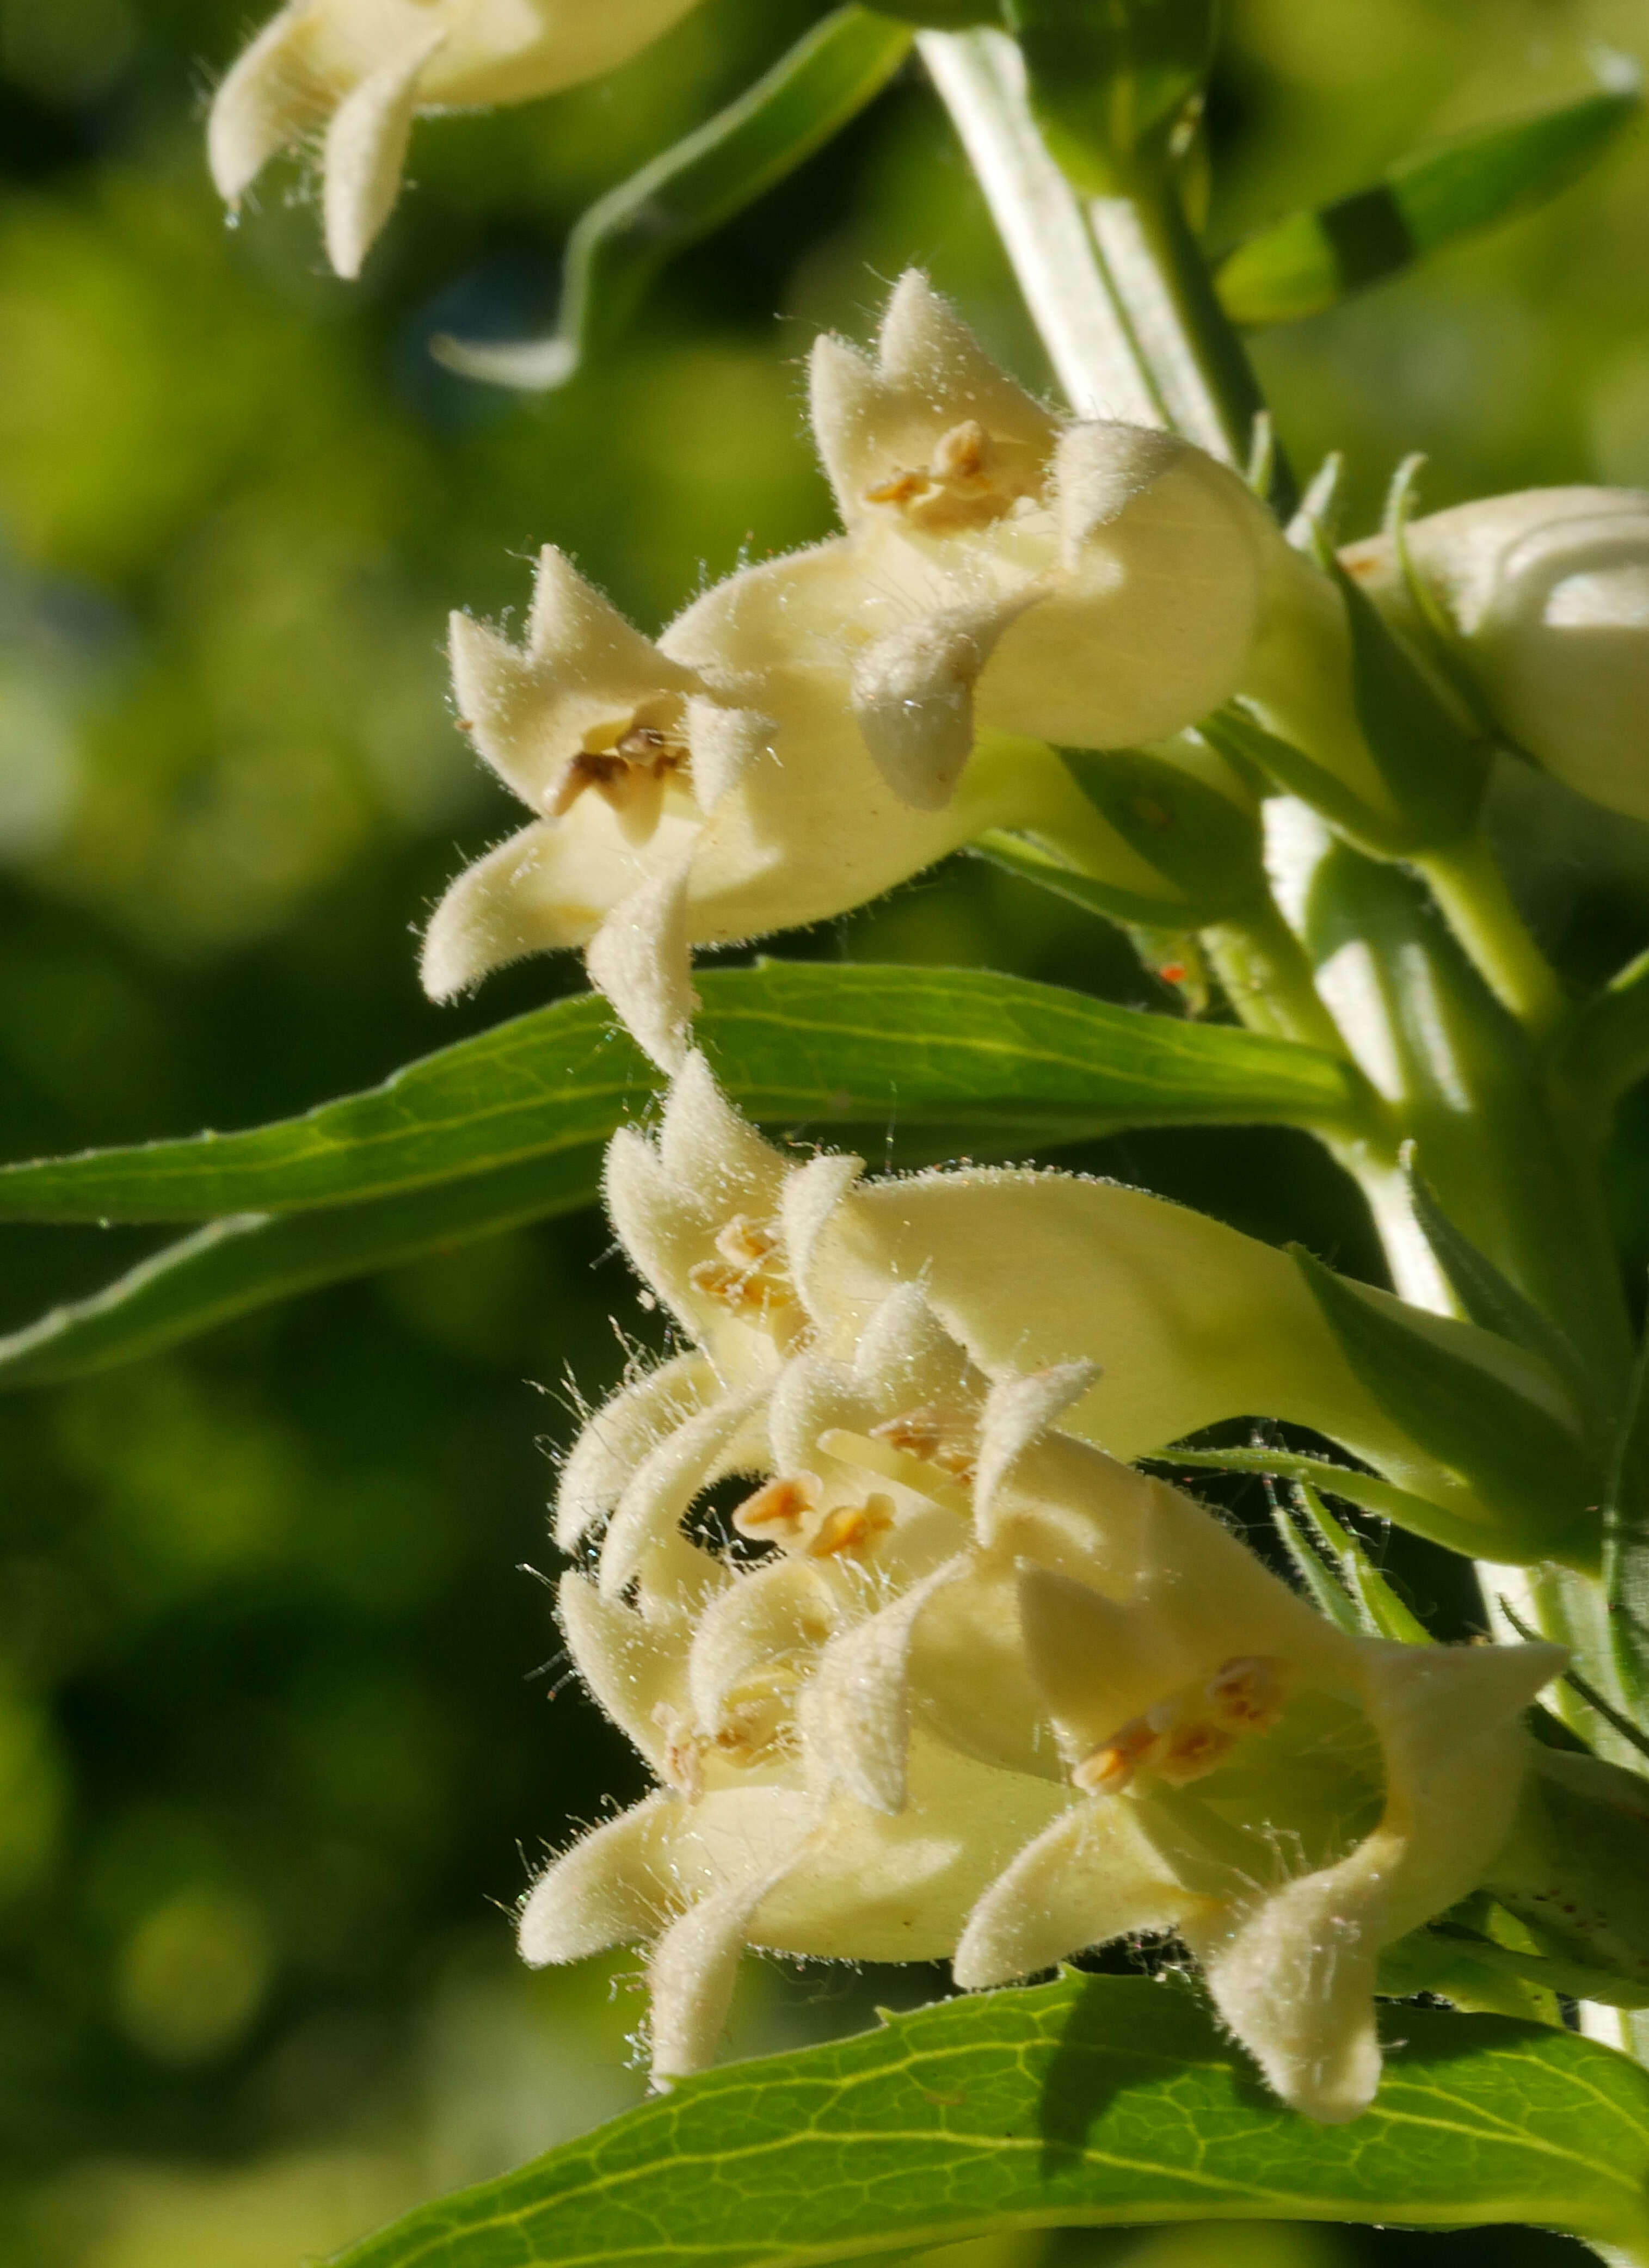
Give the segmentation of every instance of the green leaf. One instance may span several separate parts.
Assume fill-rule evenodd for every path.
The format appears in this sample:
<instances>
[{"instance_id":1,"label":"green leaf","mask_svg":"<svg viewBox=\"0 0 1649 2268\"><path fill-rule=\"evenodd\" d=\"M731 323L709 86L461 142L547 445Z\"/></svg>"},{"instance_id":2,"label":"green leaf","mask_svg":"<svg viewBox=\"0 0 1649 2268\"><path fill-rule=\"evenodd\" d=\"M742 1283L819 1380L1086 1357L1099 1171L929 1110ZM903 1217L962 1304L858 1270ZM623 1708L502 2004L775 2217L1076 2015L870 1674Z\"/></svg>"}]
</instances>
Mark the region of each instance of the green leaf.
<instances>
[{"instance_id":1,"label":"green leaf","mask_svg":"<svg viewBox=\"0 0 1649 2268\"><path fill-rule=\"evenodd\" d=\"M1616 1448L1604 1502L1604 1582L1611 1647L1621 1690L1640 1719L1649 1722L1649 1343L1646 1339L1634 1377L1631 1398Z\"/></svg>"},{"instance_id":2,"label":"green leaf","mask_svg":"<svg viewBox=\"0 0 1649 2268\"><path fill-rule=\"evenodd\" d=\"M1577 1007L1566 1033L1561 1034L1556 1067L1573 1100L1605 1131L1617 1101L1649 1071L1649 953L1636 955L1602 990Z\"/></svg>"},{"instance_id":3,"label":"green leaf","mask_svg":"<svg viewBox=\"0 0 1649 2268\"><path fill-rule=\"evenodd\" d=\"M567 242L562 313L556 331L543 339L504 344L438 337L431 342L436 358L465 376L525 390L548 390L566 381L589 356L608 346L626 330L658 273L674 255L732 218L831 139L882 90L903 62L913 40L912 28L857 5L828 15L743 95L597 202L578 221Z\"/></svg>"},{"instance_id":4,"label":"green leaf","mask_svg":"<svg viewBox=\"0 0 1649 2268\"><path fill-rule=\"evenodd\" d=\"M1098 917L1125 927L1141 927L1171 932L1176 923L1189 926L1192 918L1190 907L1172 897L1157 898L1099 880L1071 865L1045 840L1023 833L992 828L980 835L968 847L968 852Z\"/></svg>"},{"instance_id":5,"label":"green leaf","mask_svg":"<svg viewBox=\"0 0 1649 2268\"><path fill-rule=\"evenodd\" d=\"M1359 1540L1334 1517L1310 1483L1302 1481L1295 1484L1302 1509L1324 1551L1331 1556L1340 1570L1346 1591L1358 1606L1365 1627L1373 1633L1401 1643L1432 1644L1431 1634L1373 1565Z\"/></svg>"},{"instance_id":6,"label":"green leaf","mask_svg":"<svg viewBox=\"0 0 1649 2268\"><path fill-rule=\"evenodd\" d=\"M1551 110L1470 132L1414 152L1393 165L1379 181L1316 210L1296 210L1237 247L1221 263L1215 281L1220 298L1232 320L1249 327L1299 320L1402 269L1455 239L1535 209L1583 176L1638 114L1642 101L1634 79Z\"/></svg>"},{"instance_id":7,"label":"green leaf","mask_svg":"<svg viewBox=\"0 0 1649 2268\"><path fill-rule=\"evenodd\" d=\"M1342 1584L1331 1574L1320 1552L1307 1541L1294 1516L1272 1491L1270 1504L1272 1523L1303 1588L1326 1618L1349 1635L1366 1634L1366 1618Z\"/></svg>"},{"instance_id":8,"label":"green leaf","mask_svg":"<svg viewBox=\"0 0 1649 2268\"><path fill-rule=\"evenodd\" d=\"M1013 1145L1165 1123L1341 1123L1357 1108L1352 1074L1335 1057L1260 1035L1118 1008L1062 989L983 972L772 962L750 969L702 973L696 1033L729 1092L752 1116L770 1123L827 1128L964 1130ZM0 1219L146 1222L362 1204L472 1174L584 1150L649 1103L660 1079L595 996L581 995L531 1012L409 1065L379 1086L259 1130L100 1152L0 1170Z\"/></svg>"},{"instance_id":9,"label":"green leaf","mask_svg":"<svg viewBox=\"0 0 1649 2268\"><path fill-rule=\"evenodd\" d=\"M268 1305L335 1282L396 1265L590 1204L598 1194L604 1149L598 1142L376 1202L291 1214L243 1213L214 1221L144 1260L91 1298L54 1308L32 1325L0 1338L0 1390L52 1384L148 1356Z\"/></svg>"},{"instance_id":10,"label":"green leaf","mask_svg":"<svg viewBox=\"0 0 1649 2268\"><path fill-rule=\"evenodd\" d=\"M1191 1450L1177 1447L1144 1461L1168 1468L1255 1474L1305 1484L1374 1513L1467 1557L1483 1556L1499 1538L1486 1528L1373 1475L1318 1457L1263 1445L1253 1447Z\"/></svg>"},{"instance_id":11,"label":"green leaf","mask_svg":"<svg viewBox=\"0 0 1649 2268\"><path fill-rule=\"evenodd\" d=\"M1255 903L1265 888L1258 803L1240 803L1183 764L1137 750L1063 750L1065 763L1086 797L1136 852L1163 873L1182 897L1184 925L1199 928L1239 916Z\"/></svg>"},{"instance_id":12,"label":"green leaf","mask_svg":"<svg viewBox=\"0 0 1649 2268\"><path fill-rule=\"evenodd\" d=\"M1558 1992L1570 1991L1550 1977L1529 1978L1524 1970L1542 1965L1531 1955L1510 1953L1475 1932L1425 1927L1413 1932L1383 1951L1378 1965L1378 1991L1398 1999L1425 1992L1440 1996L1462 2011L1520 2017L1558 2029L1564 2026ZM1566 1975L1577 1974L1575 1964L1562 1964Z\"/></svg>"},{"instance_id":13,"label":"green leaf","mask_svg":"<svg viewBox=\"0 0 1649 2268\"><path fill-rule=\"evenodd\" d=\"M1583 1366L1571 1342L1450 1219L1415 1160L1416 1145L1405 1144L1402 1161L1414 1217L1467 1316L1476 1324L1508 1340L1545 1362L1564 1381L1579 1407L1591 1411L1592 1390Z\"/></svg>"},{"instance_id":14,"label":"green leaf","mask_svg":"<svg viewBox=\"0 0 1649 2268\"><path fill-rule=\"evenodd\" d=\"M1352 703L1359 724L1381 776L1410 829L1414 847L1433 848L1456 842L1474 826L1492 763L1491 745L1461 727L1400 637L1358 584L1336 559L1330 566L1345 608L1351 640Z\"/></svg>"},{"instance_id":15,"label":"green leaf","mask_svg":"<svg viewBox=\"0 0 1649 2268\"><path fill-rule=\"evenodd\" d=\"M1498 1517L1497 1532L1479 1543L1480 1557L1590 1558L1598 1490L1586 1440L1561 1380L1542 1361L1506 1342L1411 1307L1387 1293L1343 1278L1296 1245L1292 1256L1351 1368L1384 1410L1426 1453L1458 1474Z\"/></svg>"},{"instance_id":16,"label":"green leaf","mask_svg":"<svg viewBox=\"0 0 1649 2268\"><path fill-rule=\"evenodd\" d=\"M1277 2105L1191 1992L1174 1983L1068 1975L1050 1985L971 1996L891 2020L880 2032L708 2073L503 2177L431 2204L337 2257L336 2268L788 2268L1024 2228L1233 2219L1394 2222L1442 2229L1512 2221L1565 2231L1649 2258L1649 2074L1618 2052L1535 2023L1405 2007L1388 2014L1386 2073L1373 2107L1348 2125L1318 2125Z\"/></svg>"},{"instance_id":17,"label":"green leaf","mask_svg":"<svg viewBox=\"0 0 1649 2268\"><path fill-rule=\"evenodd\" d=\"M1343 838L1379 859L1399 857L1417 846L1410 831L1370 808L1331 771L1292 743L1271 732L1234 701L1200 722L1198 731L1231 762L1252 765L1322 815Z\"/></svg>"}]
</instances>

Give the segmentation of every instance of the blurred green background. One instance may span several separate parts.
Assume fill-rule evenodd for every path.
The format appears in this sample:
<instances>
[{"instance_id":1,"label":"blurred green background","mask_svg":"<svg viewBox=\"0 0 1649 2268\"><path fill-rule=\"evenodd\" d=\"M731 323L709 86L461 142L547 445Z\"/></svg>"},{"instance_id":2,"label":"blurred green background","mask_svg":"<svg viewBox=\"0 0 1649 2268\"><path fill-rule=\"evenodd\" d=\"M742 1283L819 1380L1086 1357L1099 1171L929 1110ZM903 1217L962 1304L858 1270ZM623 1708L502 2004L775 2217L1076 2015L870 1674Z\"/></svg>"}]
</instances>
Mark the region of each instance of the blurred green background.
<instances>
[{"instance_id":1,"label":"blurred green background","mask_svg":"<svg viewBox=\"0 0 1649 2268\"><path fill-rule=\"evenodd\" d=\"M533 549L555 539L649 630L738 559L824 534L828 505L802 431L799 361L820 325L865 334L887 278L917 259L1033 384L1049 382L969 182L919 81L902 78L843 141L666 279L627 348L560 397L528 401L467 387L428 358L434 332L514 335L553 313L560 240L582 206L755 74L803 20L798 0L715 0L612 82L514 112L420 126L409 195L357 289L323 272L310 178L277 167L234 231L210 195L200 147L204 100L254 19L236 0L0 0L0 1155L252 1123L380 1077L400 1061L575 984L572 967L541 961L438 1012L416 992L411 934L460 863L515 821L451 725L440 650L445 609L520 610ZM541 1512L576 1403L616 1380L634 1311L603 1226L592 1218L489 1242L245 1322L181 1354L0 1406L0 2257L24 2268L291 2268L424 2196L513 2162L637 2097L635 1957L536 1979L515 1967L504 1911L541 1849L637 1787L634 1761L563 1678L540 1569L554 1572ZM1261 348L1285 435L1300 462L1345 446L1359 528L1404 451L1432 453L1429 504L1543 481L1649 482L1649 151L1639 142L1553 209ZM1237 0L1211 113L1220 241L1292 203L1349 188L1417 138L1574 92L1601 43L1649 60L1649 0ZM966 860L787 950L1015 968L1145 1002L1152 990L1118 939ZM1303 1141L1185 1134L1112 1144L1085 1160L1373 1270L1357 1207ZM1508 810L1542 862L1523 881L1545 934L1574 973L1594 976L1645 940L1645 833L1522 787ZM1164 2268L1572 2258L1554 2239L1214 2229L1029 2247ZM752 1967L734 2029L745 2052L848 2028L934 1978ZM145 1246L115 1233L10 1230L4 1237L0 1328L107 1278ZM1623 1226L1642 1252L1648 1142L1618 1160ZM1446 1572L1410 1557L1410 1586L1458 1616ZM973 2246L965 2268L1007 2268L1002 2247Z\"/></svg>"}]
</instances>

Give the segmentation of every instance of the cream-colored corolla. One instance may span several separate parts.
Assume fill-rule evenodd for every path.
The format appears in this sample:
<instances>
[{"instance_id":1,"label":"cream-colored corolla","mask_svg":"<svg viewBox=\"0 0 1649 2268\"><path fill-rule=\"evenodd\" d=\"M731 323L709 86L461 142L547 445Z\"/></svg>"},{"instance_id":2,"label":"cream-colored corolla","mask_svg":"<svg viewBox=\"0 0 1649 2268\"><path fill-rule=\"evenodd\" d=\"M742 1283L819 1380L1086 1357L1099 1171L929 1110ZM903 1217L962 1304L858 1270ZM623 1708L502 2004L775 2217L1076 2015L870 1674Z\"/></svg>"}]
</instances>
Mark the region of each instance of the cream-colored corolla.
<instances>
[{"instance_id":1,"label":"cream-colored corolla","mask_svg":"<svg viewBox=\"0 0 1649 2268\"><path fill-rule=\"evenodd\" d=\"M650 1939L654 2069L668 2080L713 2055L739 1959L747 1944L827 1958L952 1959L961 1984L997 1984L1123 1933L1174 1932L1196 1951L1220 2011L1287 2101L1323 2119L1355 2116L1379 2076L1372 1992L1378 1950L1482 1881L1510 1827L1527 1751L1517 1713L1562 1660L1553 1648L1409 1648L1346 1636L1320 1618L1192 1502L1061 1429L1095 1388L1093 1362L987 1376L939 1318L918 1280L896 1284L827 1351L799 1287L831 1228L853 1162L824 1159L788 1176L692 1072L678 1090L659 1155L630 1138L608 1183L620 1227L698 1346L596 1415L566 1469L560 1536L571 1547L612 1512L596 1577L566 1577L560 1608L573 1660L659 1777L659 1792L578 1842L538 1879L521 1911L520 1946L532 1962L572 1960L618 1940ZM746 1476L727 1552L689 1533L703 1490L733 1472Z\"/></svg>"},{"instance_id":2,"label":"cream-colored corolla","mask_svg":"<svg viewBox=\"0 0 1649 2268\"><path fill-rule=\"evenodd\" d=\"M1135 1189L1050 1170L955 1168L868 1181L859 1159L827 1153L800 1162L769 1145L726 1104L702 1058L692 1055L671 1086L657 1142L622 1129L609 1149L605 1197L616 1231L638 1274L663 1298L690 1346L594 1415L563 1476L557 1540L570 1550L618 1504L602 1550L601 1583L616 1598L668 1541L692 1492L739 1464L784 1364L802 1347L844 1365L892 1291L913 1285L984 1377L1091 1361L1099 1372L1064 1416L1065 1428L1125 1460L1147 1455L1223 1419L1263 1417L1307 1426L1359 1456L1489 1550L1505 1549L1504 1534L1461 1478L1414 1443L1354 1373L1298 1270L1285 1254L1202 1214ZM1462 1322L1432 1318L1441 1350L1524 1390L1540 1390L1504 1342Z\"/></svg>"},{"instance_id":3,"label":"cream-colored corolla","mask_svg":"<svg viewBox=\"0 0 1649 2268\"><path fill-rule=\"evenodd\" d=\"M1166 432L1109 422L1064 423L997 368L953 309L913 270L894 290L872 360L831 335L818 340L810 372L813 428L848 534L828 554L843 580L842 613L855 625L853 708L872 752L902 795L918 804L943 800L980 725L1088 749L1155 741L1196 722L1236 690L1259 627L1268 578L1286 547L1272 519L1240 478L1208 454Z\"/></svg>"},{"instance_id":4,"label":"cream-colored corolla","mask_svg":"<svg viewBox=\"0 0 1649 2268\"><path fill-rule=\"evenodd\" d=\"M1493 718L1514 744L1577 792L1613 810L1649 820L1649 491L1578 486L1524 491L1474 502L1416 520L1405 531L1411 565L1432 598L1441 628ZM1380 537L1347 549L1344 563L1380 605L1410 630L1425 636L1390 537Z\"/></svg>"},{"instance_id":5,"label":"cream-colored corolla","mask_svg":"<svg viewBox=\"0 0 1649 2268\"><path fill-rule=\"evenodd\" d=\"M233 206L275 152L324 129L324 215L328 254L339 275L355 276L397 196L413 115L422 110L527 100L596 77L623 63L685 14L696 0L291 0L239 55L218 89L209 126L209 155L218 192Z\"/></svg>"},{"instance_id":6,"label":"cream-colored corolla","mask_svg":"<svg viewBox=\"0 0 1649 2268\"><path fill-rule=\"evenodd\" d=\"M834 559L823 550L747 568L696 600L654 644L637 631L552 548L541 554L523 645L460 614L452 620L453 681L462 721L485 759L537 816L460 876L436 910L425 939L422 976L431 995L445 998L502 963L531 951L586 946L593 980L608 992L642 1044L669 1069L679 1062L690 1005L689 950L828 918L872 898L990 828L1020 827L1056 843L1071 864L1160 902L1172 917L1173 887L1130 848L1081 793L1060 759L1042 742L985 733L942 804L921 809L902 799L871 760L850 709L845 626Z\"/></svg>"},{"instance_id":7,"label":"cream-colored corolla","mask_svg":"<svg viewBox=\"0 0 1649 2268\"><path fill-rule=\"evenodd\" d=\"M1114 829L1078 788L1051 745L1118 746L1177 733L1232 694L1253 645L1282 537L1234 474L1169 436L1114 424L1061 428L990 363L953 313L913 275L895 291L874 365L834 340L821 341L813 373L814 423L850 530L823 545L746 569L703 595L652 644L630 629L552 549L543 554L525 643L519 646L461 615L453 621L453 677L461 716L481 752L534 813L534 822L459 879L433 918L424 954L425 984L443 998L506 960L533 950L589 944L592 971L659 1062L675 1066L690 1005L688 951L826 918L866 902L958 847L995 829L1020 832L1171 925L1188 916L1184 894ZM1247 790L1205 749L1198 775L1243 805Z\"/></svg>"}]
</instances>

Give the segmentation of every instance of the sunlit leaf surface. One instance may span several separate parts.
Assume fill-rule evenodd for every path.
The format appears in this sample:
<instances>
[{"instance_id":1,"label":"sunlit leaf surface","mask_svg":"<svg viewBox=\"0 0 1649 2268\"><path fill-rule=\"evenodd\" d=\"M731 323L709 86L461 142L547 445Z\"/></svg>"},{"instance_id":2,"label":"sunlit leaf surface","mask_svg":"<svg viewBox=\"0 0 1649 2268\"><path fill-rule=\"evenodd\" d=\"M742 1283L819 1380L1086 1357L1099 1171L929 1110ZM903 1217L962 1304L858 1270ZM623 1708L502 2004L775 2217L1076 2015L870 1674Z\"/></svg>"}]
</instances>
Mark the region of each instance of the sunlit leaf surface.
<instances>
[{"instance_id":1,"label":"sunlit leaf surface","mask_svg":"<svg viewBox=\"0 0 1649 2268\"><path fill-rule=\"evenodd\" d=\"M1387 2073L1373 2108L1351 2124L1322 2127L1278 2106L1189 1991L1173 1983L1071 1976L1053 1984L942 2003L852 2040L711 2073L499 2180L442 2200L342 2256L337 2268L527 2268L572 2262L656 2268L769 2268L956 2241L1001 2228L1196 2218L1391 2221L1444 2228L1517 2220L1638 2246L1649 2235L1649 2075L1614 2051L1533 2023L1405 2008L1390 2012Z\"/></svg>"}]
</instances>

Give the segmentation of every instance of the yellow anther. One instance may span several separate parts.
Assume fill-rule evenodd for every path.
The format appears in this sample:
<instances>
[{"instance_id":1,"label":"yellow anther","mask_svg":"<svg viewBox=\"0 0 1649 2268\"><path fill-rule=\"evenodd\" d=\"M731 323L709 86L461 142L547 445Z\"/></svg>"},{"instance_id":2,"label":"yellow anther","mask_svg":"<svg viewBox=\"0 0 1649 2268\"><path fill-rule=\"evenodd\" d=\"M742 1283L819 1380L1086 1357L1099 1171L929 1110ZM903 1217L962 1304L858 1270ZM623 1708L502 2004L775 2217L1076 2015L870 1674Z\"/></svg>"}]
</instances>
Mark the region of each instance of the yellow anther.
<instances>
[{"instance_id":1,"label":"yellow anther","mask_svg":"<svg viewBox=\"0 0 1649 2268\"><path fill-rule=\"evenodd\" d=\"M1275 1723L1282 1712L1285 1697L1282 1665L1271 1656L1232 1657L1222 1664L1204 1689L1205 1697L1219 1721L1247 1730L1263 1730Z\"/></svg>"},{"instance_id":2,"label":"yellow anther","mask_svg":"<svg viewBox=\"0 0 1649 2268\"><path fill-rule=\"evenodd\" d=\"M790 1543L796 1539L804 1519L818 1506L821 1483L811 1473L775 1477L737 1507L732 1516L734 1529L752 1541Z\"/></svg>"},{"instance_id":3,"label":"yellow anther","mask_svg":"<svg viewBox=\"0 0 1649 2268\"><path fill-rule=\"evenodd\" d=\"M693 1289L736 1314L750 1317L775 1314L796 1306L793 1285L784 1263L782 1240L776 1232L742 1214L733 1216L718 1233L715 1241L718 1258L696 1263L688 1273Z\"/></svg>"},{"instance_id":4,"label":"yellow anther","mask_svg":"<svg viewBox=\"0 0 1649 2268\"><path fill-rule=\"evenodd\" d=\"M934 1403L918 1407L872 1428L872 1439L887 1441L897 1450L933 1465L959 1481L972 1482L976 1462L976 1425L965 1413Z\"/></svg>"},{"instance_id":5,"label":"yellow anther","mask_svg":"<svg viewBox=\"0 0 1649 2268\"><path fill-rule=\"evenodd\" d=\"M892 1442L839 1428L830 1428L819 1434L817 1446L824 1454L909 1489L965 1519L972 1516L969 1498L941 1468L897 1448Z\"/></svg>"},{"instance_id":6,"label":"yellow anther","mask_svg":"<svg viewBox=\"0 0 1649 2268\"><path fill-rule=\"evenodd\" d=\"M825 1557L858 1555L869 1548L893 1523L895 1509L890 1498L874 1492L860 1505L837 1506L826 1514L806 1546L809 1556Z\"/></svg>"},{"instance_id":7,"label":"yellow anther","mask_svg":"<svg viewBox=\"0 0 1649 2268\"><path fill-rule=\"evenodd\" d=\"M732 1264L747 1269L758 1266L779 1248L780 1239L777 1233L741 1213L734 1215L718 1232L714 1241L718 1253Z\"/></svg>"},{"instance_id":8,"label":"yellow anther","mask_svg":"<svg viewBox=\"0 0 1649 2268\"><path fill-rule=\"evenodd\" d=\"M978 482L985 474L991 451L989 435L978 422L970 418L948 430L935 446L931 460L932 474L939 481L953 486Z\"/></svg>"},{"instance_id":9,"label":"yellow anther","mask_svg":"<svg viewBox=\"0 0 1649 2268\"><path fill-rule=\"evenodd\" d=\"M900 467L864 492L865 503L898 510L914 525L935 534L984 526L1010 513L1021 498L1040 494L1046 471L1035 453L1022 444L997 441L977 420L967 419L946 430L935 443L927 467Z\"/></svg>"},{"instance_id":10,"label":"yellow anther","mask_svg":"<svg viewBox=\"0 0 1649 2268\"><path fill-rule=\"evenodd\" d=\"M1189 1716L1163 1736L1159 1749L1151 1759L1151 1769L1172 1786L1186 1785L1205 1775L1218 1765L1236 1744L1236 1734L1208 1719Z\"/></svg>"},{"instance_id":11,"label":"yellow anther","mask_svg":"<svg viewBox=\"0 0 1649 2268\"><path fill-rule=\"evenodd\" d=\"M1084 1793L1109 1795L1123 1793L1138 1771L1150 1761L1162 1736L1144 1716L1131 1721L1079 1762L1072 1770L1071 1782Z\"/></svg>"}]
</instances>

